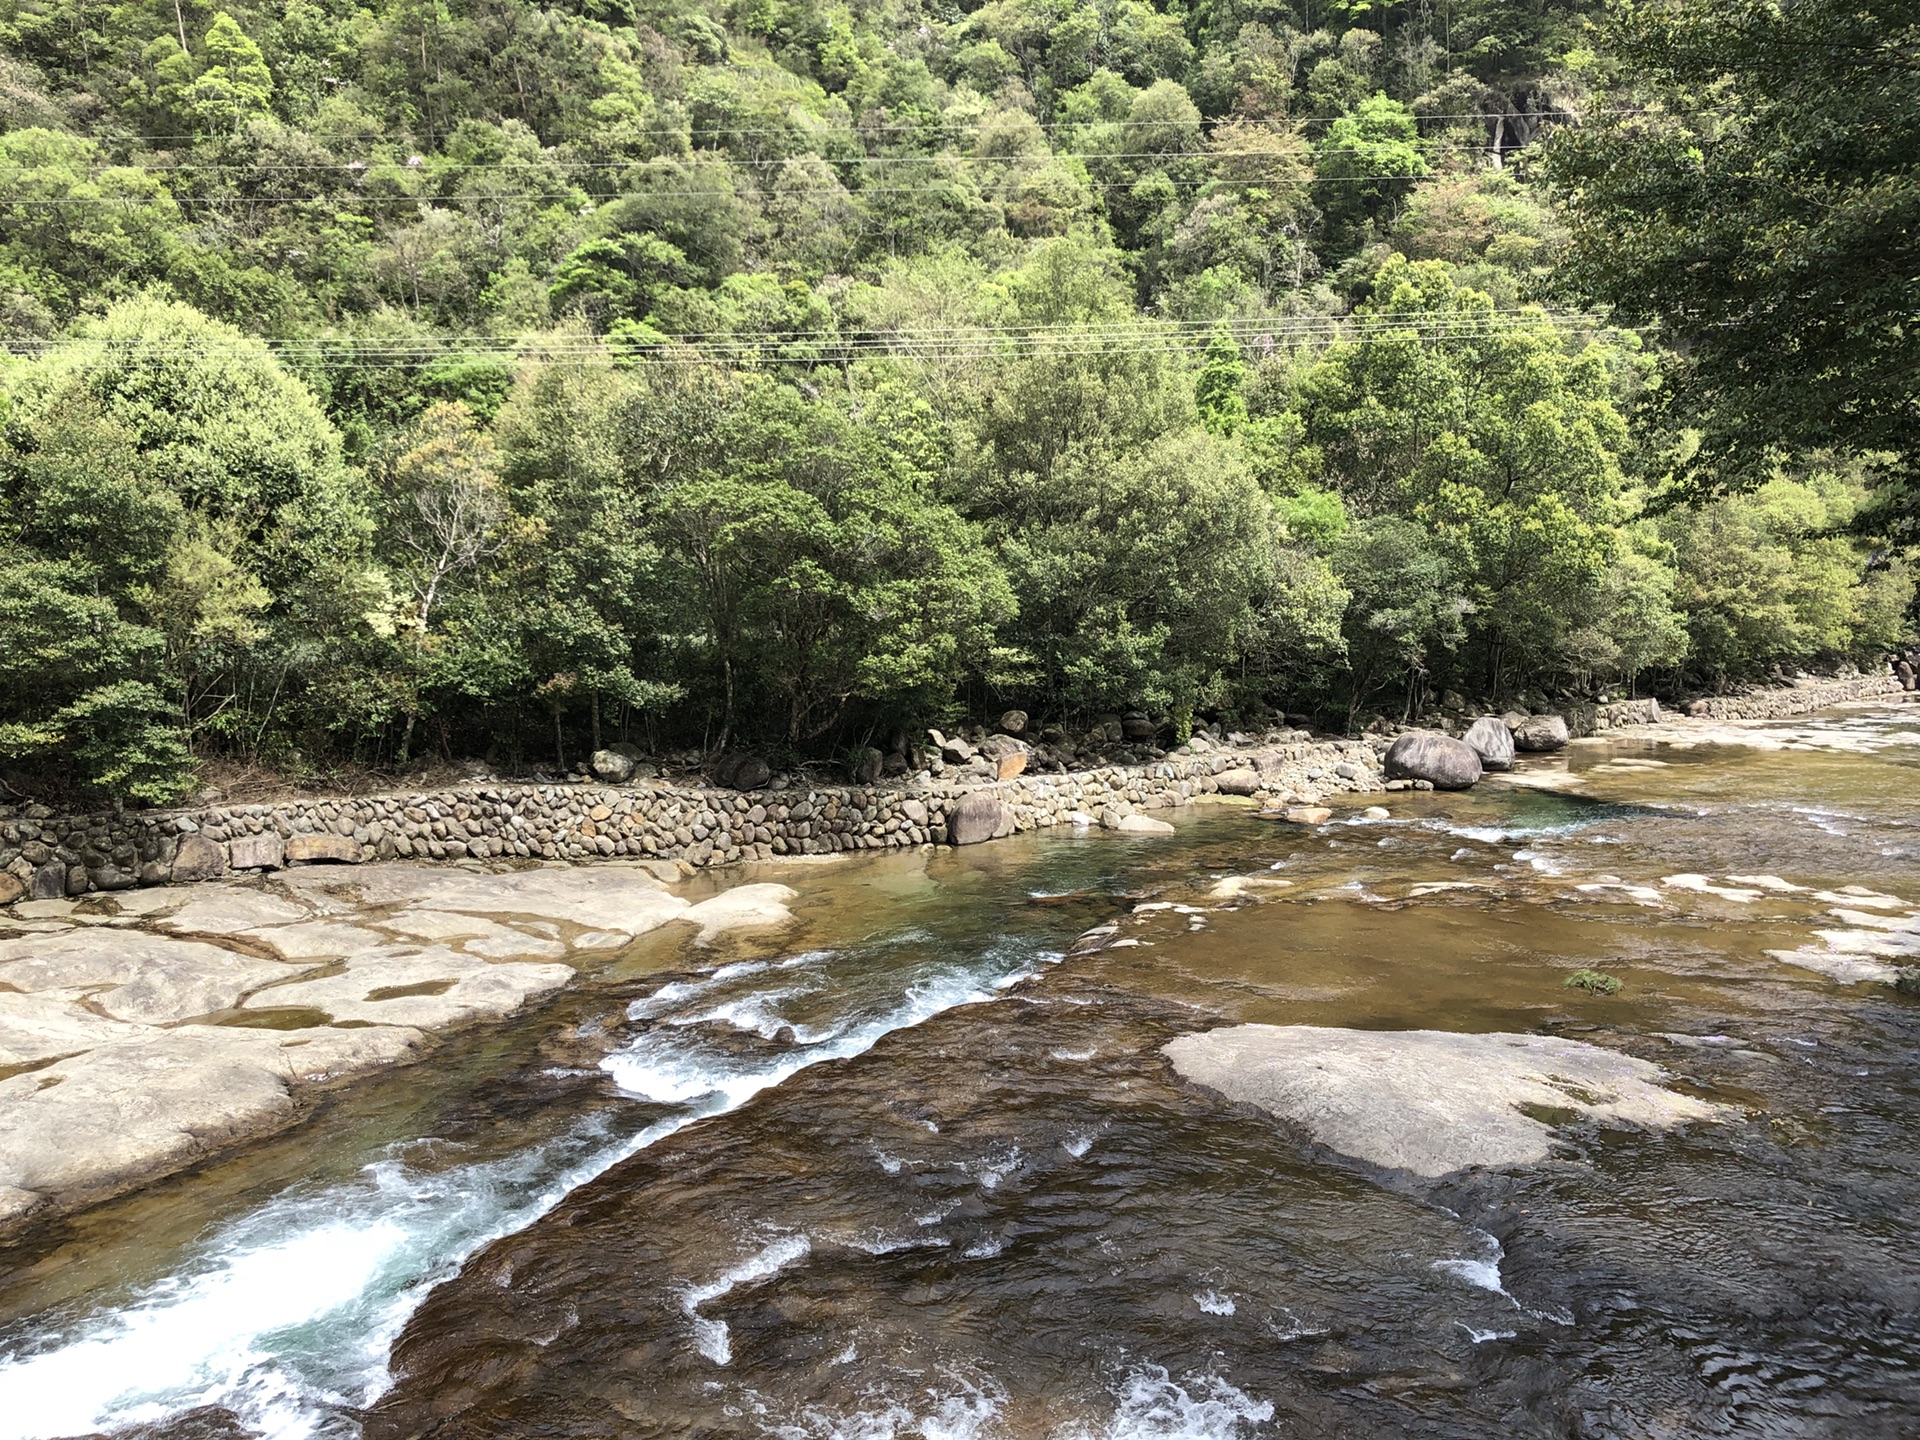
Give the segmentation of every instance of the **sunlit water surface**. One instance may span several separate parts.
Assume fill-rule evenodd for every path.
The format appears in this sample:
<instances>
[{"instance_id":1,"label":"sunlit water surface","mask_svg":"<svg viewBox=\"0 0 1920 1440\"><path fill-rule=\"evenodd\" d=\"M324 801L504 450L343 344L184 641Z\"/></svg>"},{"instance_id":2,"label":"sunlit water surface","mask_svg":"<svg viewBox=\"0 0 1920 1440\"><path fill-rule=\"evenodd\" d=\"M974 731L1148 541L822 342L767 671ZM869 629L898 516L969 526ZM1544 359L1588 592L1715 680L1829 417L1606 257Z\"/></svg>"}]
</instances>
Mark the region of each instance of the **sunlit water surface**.
<instances>
[{"instance_id":1,"label":"sunlit water surface","mask_svg":"<svg viewBox=\"0 0 1920 1440\"><path fill-rule=\"evenodd\" d=\"M642 1436L892 1437L1910 1436L1920 1432L1920 1218L1920 1007L1884 985L1842 985L1769 955L1809 945L1855 885L1896 925L1920 909L1920 736L1901 707L1860 707L1777 731L1794 749L1582 745L1521 777L1578 792L1491 783L1466 796L1388 796L1393 818L1298 830L1211 805L1181 814L1178 837L1036 836L964 852L877 857L776 872L804 893L795 933L717 952L654 936L542 1011L333 1098L300 1130L71 1221L0 1258L0 1440L124 1431L156 1436ZM1265 1118L1179 1085L1158 1051L1175 1034L1236 1021L1562 1033L1659 1061L1680 1087L1740 1108L1737 1121L1666 1136L1570 1127L1554 1165L1426 1183L1365 1171ZM1210 893L1232 874L1291 881L1258 903ZM1582 966L1619 976L1620 994L1591 998L1563 985ZM1079 934L1114 920L1126 945L1069 955Z\"/></svg>"}]
</instances>

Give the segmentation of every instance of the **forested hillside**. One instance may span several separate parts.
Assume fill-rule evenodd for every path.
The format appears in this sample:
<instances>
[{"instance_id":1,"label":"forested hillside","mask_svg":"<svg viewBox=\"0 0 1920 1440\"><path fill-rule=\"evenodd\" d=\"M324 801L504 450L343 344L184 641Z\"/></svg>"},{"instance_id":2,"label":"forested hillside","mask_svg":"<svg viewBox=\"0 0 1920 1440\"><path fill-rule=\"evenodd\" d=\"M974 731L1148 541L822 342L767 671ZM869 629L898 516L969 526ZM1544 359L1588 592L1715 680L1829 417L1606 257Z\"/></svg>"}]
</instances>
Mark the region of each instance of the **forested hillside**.
<instances>
[{"instance_id":1,"label":"forested hillside","mask_svg":"<svg viewBox=\"0 0 1920 1440\"><path fill-rule=\"evenodd\" d=\"M157 803L191 789L196 757L241 757L295 772L484 754L508 768L563 764L606 740L821 757L1011 704L1069 726L1138 708L1180 732L1200 718L1304 710L1336 729L1458 705L1720 685L1802 665L1877 661L1902 640L1913 587L1904 562L1848 533L1875 463L1858 445L1771 450L1733 486L1700 485L1701 417L1670 405L1664 336L1583 307L1607 261L1541 176L1540 142L1641 106L1590 0L996 1L979 6L646 0L307 0L220 9L191 0L0 0L0 771L17 791L64 783Z\"/></svg>"}]
</instances>

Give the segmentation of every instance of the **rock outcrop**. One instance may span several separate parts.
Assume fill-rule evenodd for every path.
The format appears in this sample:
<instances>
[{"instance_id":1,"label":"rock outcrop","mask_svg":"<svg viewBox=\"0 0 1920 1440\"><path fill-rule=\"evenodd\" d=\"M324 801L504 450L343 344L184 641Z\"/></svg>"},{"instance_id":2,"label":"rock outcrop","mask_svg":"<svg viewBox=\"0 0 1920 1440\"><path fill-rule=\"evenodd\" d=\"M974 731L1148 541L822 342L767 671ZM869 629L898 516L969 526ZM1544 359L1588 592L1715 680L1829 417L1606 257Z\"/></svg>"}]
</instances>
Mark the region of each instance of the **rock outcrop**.
<instances>
[{"instance_id":1,"label":"rock outcrop","mask_svg":"<svg viewBox=\"0 0 1920 1440\"><path fill-rule=\"evenodd\" d=\"M1433 731L1411 731L1398 736L1387 750L1384 759L1385 772L1390 779L1425 780L1439 790L1460 790L1469 788L1481 779L1482 765L1478 753L1463 742Z\"/></svg>"},{"instance_id":2,"label":"rock outcrop","mask_svg":"<svg viewBox=\"0 0 1920 1440\"><path fill-rule=\"evenodd\" d=\"M1515 756L1515 742L1513 734L1503 718L1492 716L1483 716L1475 721L1462 736L1462 741L1479 755L1483 771L1491 772L1512 770Z\"/></svg>"},{"instance_id":3,"label":"rock outcrop","mask_svg":"<svg viewBox=\"0 0 1920 1440\"><path fill-rule=\"evenodd\" d=\"M1556 751L1567 746L1571 737L1567 722L1562 715L1531 715L1513 728L1513 742L1517 750L1530 753L1542 753Z\"/></svg>"},{"instance_id":4,"label":"rock outcrop","mask_svg":"<svg viewBox=\"0 0 1920 1440\"><path fill-rule=\"evenodd\" d=\"M1562 1038L1509 1033L1462 1034L1436 1031L1367 1031L1305 1026L1242 1025L1181 1037L1163 1047L1181 1078L1300 1126L1331 1150L1374 1165L1433 1178L1470 1167L1501 1168L1541 1163L1551 1157L1555 1127L1580 1119L1653 1130L1731 1116L1729 1109L1664 1089L1659 1066L1600 1047Z\"/></svg>"}]
</instances>

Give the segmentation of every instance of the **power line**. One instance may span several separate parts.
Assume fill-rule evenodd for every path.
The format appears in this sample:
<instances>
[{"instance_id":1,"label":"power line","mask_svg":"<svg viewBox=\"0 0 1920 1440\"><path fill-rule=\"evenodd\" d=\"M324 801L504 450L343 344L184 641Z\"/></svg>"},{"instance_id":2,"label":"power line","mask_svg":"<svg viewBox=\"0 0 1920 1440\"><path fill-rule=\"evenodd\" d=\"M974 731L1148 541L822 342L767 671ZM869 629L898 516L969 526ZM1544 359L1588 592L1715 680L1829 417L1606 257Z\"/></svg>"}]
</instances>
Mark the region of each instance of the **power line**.
<instances>
[{"instance_id":1,"label":"power line","mask_svg":"<svg viewBox=\"0 0 1920 1440\"><path fill-rule=\"evenodd\" d=\"M983 127L993 116L968 121L863 125L843 130L829 130L792 125L735 128L659 126L625 130L623 134L679 138L743 137L772 135L799 138L843 137L852 140L874 134L961 131ZM1409 111L1415 121L1432 122L1467 120L1584 118L1590 116L1638 113L1643 105L1580 110L1569 108L1515 111L1481 111L1429 114ZM1194 120L1085 120L1032 121L1042 131L1094 129L1107 126L1138 129L1194 127ZM275 118L274 123L287 131L324 143L389 140L406 130L318 132L304 130ZM194 132L146 133L110 132L94 143L125 141L201 141L208 137ZM1219 127L1236 124L1262 125L1266 122L1203 118L1198 124ZM1302 117L1314 121L1335 117ZM87 136L70 136L75 139L95 140Z\"/></svg>"},{"instance_id":2,"label":"power line","mask_svg":"<svg viewBox=\"0 0 1920 1440\"><path fill-rule=\"evenodd\" d=\"M452 163L356 160L255 165L202 162L90 162L84 169L89 175L125 169L155 174L337 172L355 175L392 171L429 176L478 171L489 173L635 170L655 161L529 161ZM734 168L772 168L812 160L831 166L936 164L957 162L984 165L1042 164L1059 159L1090 161L1146 160L1307 159L1306 151L1288 155L1269 149L1227 150L1222 149L1162 151L1050 151L1043 154L984 156L942 152L928 155L836 157L815 152L765 159L739 159L716 151L699 151L669 160L711 159ZM1489 145L1418 140L1421 150L1490 154L1496 149ZM0 175L36 173L48 166L0 166Z\"/></svg>"},{"instance_id":3,"label":"power line","mask_svg":"<svg viewBox=\"0 0 1920 1440\"><path fill-rule=\"evenodd\" d=\"M94 196L0 197L0 206L41 206L137 204L164 199L180 204L225 206L287 204L350 198L355 205L455 205L463 203L543 203L694 198L751 198L732 188L686 189L647 189L604 191L527 192L439 195L382 195L357 192L345 196L321 191L291 195L202 195L167 192L162 196ZM764 191L768 198L819 196L853 198L882 194L935 194L949 187L935 184L865 185L858 188L811 186ZM1400 173L1350 176L1303 175L1290 184L1357 184L1428 179L1448 172ZM1234 182L1217 176L1189 177L1162 176L1170 185L1189 188ZM1086 189L1104 191L1131 190L1140 179L1120 181L1086 181Z\"/></svg>"},{"instance_id":4,"label":"power line","mask_svg":"<svg viewBox=\"0 0 1920 1440\"><path fill-rule=\"evenodd\" d=\"M1034 333L1010 327L949 328L862 335L819 331L780 332L764 337L680 338L642 347L576 336L552 340L526 339L478 348L470 340L454 347L436 347L428 342L383 342L372 345L327 339L198 346L172 346L91 339L21 344L15 350L35 354L90 348L136 351L140 358L257 357L263 351L302 370L333 371L400 367L453 360L537 363L542 361L641 362L696 366L770 364L832 365L887 355L930 363L986 360L1202 354L1223 329L1241 344L1267 350L1312 340L1367 345L1415 340L1424 343L1462 342L1539 331L1638 330L1649 328L1613 325L1592 314L1508 311L1456 316L1287 317L1265 320L1154 322L1086 329L1067 326Z\"/></svg>"}]
</instances>

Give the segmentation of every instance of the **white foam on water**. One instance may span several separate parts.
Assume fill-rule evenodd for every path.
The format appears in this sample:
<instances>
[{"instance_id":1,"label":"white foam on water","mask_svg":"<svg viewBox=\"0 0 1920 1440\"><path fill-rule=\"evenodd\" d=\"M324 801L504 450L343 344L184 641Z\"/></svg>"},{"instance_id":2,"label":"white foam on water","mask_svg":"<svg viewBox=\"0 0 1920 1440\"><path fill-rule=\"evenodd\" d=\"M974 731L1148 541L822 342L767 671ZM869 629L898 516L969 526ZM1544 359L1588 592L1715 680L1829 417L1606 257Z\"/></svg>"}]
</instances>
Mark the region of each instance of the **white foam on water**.
<instances>
[{"instance_id":1,"label":"white foam on water","mask_svg":"<svg viewBox=\"0 0 1920 1440\"><path fill-rule=\"evenodd\" d=\"M960 1170L974 1179L981 1189L989 1191L996 1190L1001 1183L1018 1170L1024 1158L1024 1152L1017 1146L1007 1150L959 1165Z\"/></svg>"},{"instance_id":2,"label":"white foam on water","mask_svg":"<svg viewBox=\"0 0 1920 1440\"><path fill-rule=\"evenodd\" d=\"M1072 1157L1076 1159L1083 1158L1090 1150L1094 1141L1094 1135L1083 1135L1073 1136L1062 1142L1062 1148Z\"/></svg>"},{"instance_id":3,"label":"white foam on water","mask_svg":"<svg viewBox=\"0 0 1920 1440\"><path fill-rule=\"evenodd\" d=\"M1508 1294L1503 1284L1498 1262L1455 1258L1433 1262L1432 1268L1455 1277L1469 1284L1504 1296Z\"/></svg>"},{"instance_id":4,"label":"white foam on water","mask_svg":"<svg viewBox=\"0 0 1920 1440\"><path fill-rule=\"evenodd\" d=\"M1236 1303L1231 1297L1213 1290L1208 1290L1195 1295L1193 1299L1200 1310L1205 1313L1220 1316L1233 1316L1237 1309Z\"/></svg>"},{"instance_id":5,"label":"white foam on water","mask_svg":"<svg viewBox=\"0 0 1920 1440\"><path fill-rule=\"evenodd\" d=\"M1253 1397L1216 1375L1187 1375L1177 1382L1164 1367L1149 1365L1133 1369L1112 1392L1112 1412L1104 1419L1071 1422L1054 1430L1050 1440L1244 1440L1273 1419L1273 1403ZM864 1405L844 1412L811 1406L792 1420L771 1425L768 1431L780 1440L972 1440L1000 1440L1011 1435L1001 1423L1007 1399L1005 1390L990 1379L950 1382L951 1388L930 1389L907 1400L870 1392Z\"/></svg>"},{"instance_id":6,"label":"white foam on water","mask_svg":"<svg viewBox=\"0 0 1920 1440\"><path fill-rule=\"evenodd\" d=\"M1217 1375L1189 1375L1177 1383L1162 1366L1142 1366L1129 1374L1117 1392L1118 1407L1100 1432L1066 1432L1062 1440L1097 1434L1100 1440L1236 1440L1274 1418L1273 1402L1254 1398Z\"/></svg>"},{"instance_id":7,"label":"white foam on water","mask_svg":"<svg viewBox=\"0 0 1920 1440\"><path fill-rule=\"evenodd\" d=\"M1466 1332L1471 1342L1476 1345L1491 1341L1515 1338L1517 1332L1510 1330L1480 1330L1461 1322L1456 1322L1457 1326Z\"/></svg>"},{"instance_id":8,"label":"white foam on water","mask_svg":"<svg viewBox=\"0 0 1920 1440\"><path fill-rule=\"evenodd\" d=\"M688 1014L670 1017L668 1023L677 1028L689 1028L707 1024L723 1024L737 1031L755 1034L763 1039L774 1040L786 1033L799 1045L815 1045L832 1038L837 1031L836 1026L813 1027L797 1024L786 1019L773 1008L776 1002L805 994L815 987L791 987L757 993Z\"/></svg>"},{"instance_id":9,"label":"white foam on water","mask_svg":"<svg viewBox=\"0 0 1920 1440\"><path fill-rule=\"evenodd\" d=\"M753 1255L731 1267L713 1280L686 1290L682 1298L682 1308L692 1322L696 1346L703 1356L717 1365L728 1365L731 1359L731 1336L726 1322L702 1316L699 1312L702 1306L721 1298L742 1285L751 1285L771 1277L810 1255L812 1247L807 1235L795 1234L778 1238Z\"/></svg>"},{"instance_id":10,"label":"white foam on water","mask_svg":"<svg viewBox=\"0 0 1920 1440\"><path fill-rule=\"evenodd\" d=\"M1519 1303L1505 1288L1499 1265L1504 1258L1504 1249L1493 1236L1483 1231L1476 1231L1490 1253L1484 1258L1447 1258L1433 1262L1430 1268L1458 1279L1468 1284L1502 1296L1517 1307Z\"/></svg>"},{"instance_id":11,"label":"white foam on water","mask_svg":"<svg viewBox=\"0 0 1920 1440\"><path fill-rule=\"evenodd\" d=\"M675 1109L634 1134L616 1137L600 1119L502 1160L421 1172L395 1160L370 1165L352 1183L289 1191L206 1237L172 1275L113 1306L75 1320L36 1319L35 1344L0 1353L0 1440L38 1440L150 1422L198 1405L224 1404L269 1440L314 1440L342 1408L368 1405L388 1388L390 1346L430 1289L486 1244L528 1227L579 1187L635 1153L703 1118L725 1113L816 1063L861 1054L886 1035L921 1023L944 1010L994 999L991 979L951 968L917 980L885 1012L852 1023L830 1040L765 1057L715 1056L686 1034L649 1031L600 1063L626 1094ZM682 1000L767 967L743 961L675 991Z\"/></svg>"},{"instance_id":12,"label":"white foam on water","mask_svg":"<svg viewBox=\"0 0 1920 1440\"><path fill-rule=\"evenodd\" d=\"M899 1437L918 1436L925 1440L987 1440L1006 1400L996 1386L962 1383L946 1393L930 1392L920 1406L872 1395L865 1407L844 1413L811 1406L792 1420L770 1426L768 1431L779 1440L895 1440Z\"/></svg>"}]
</instances>

